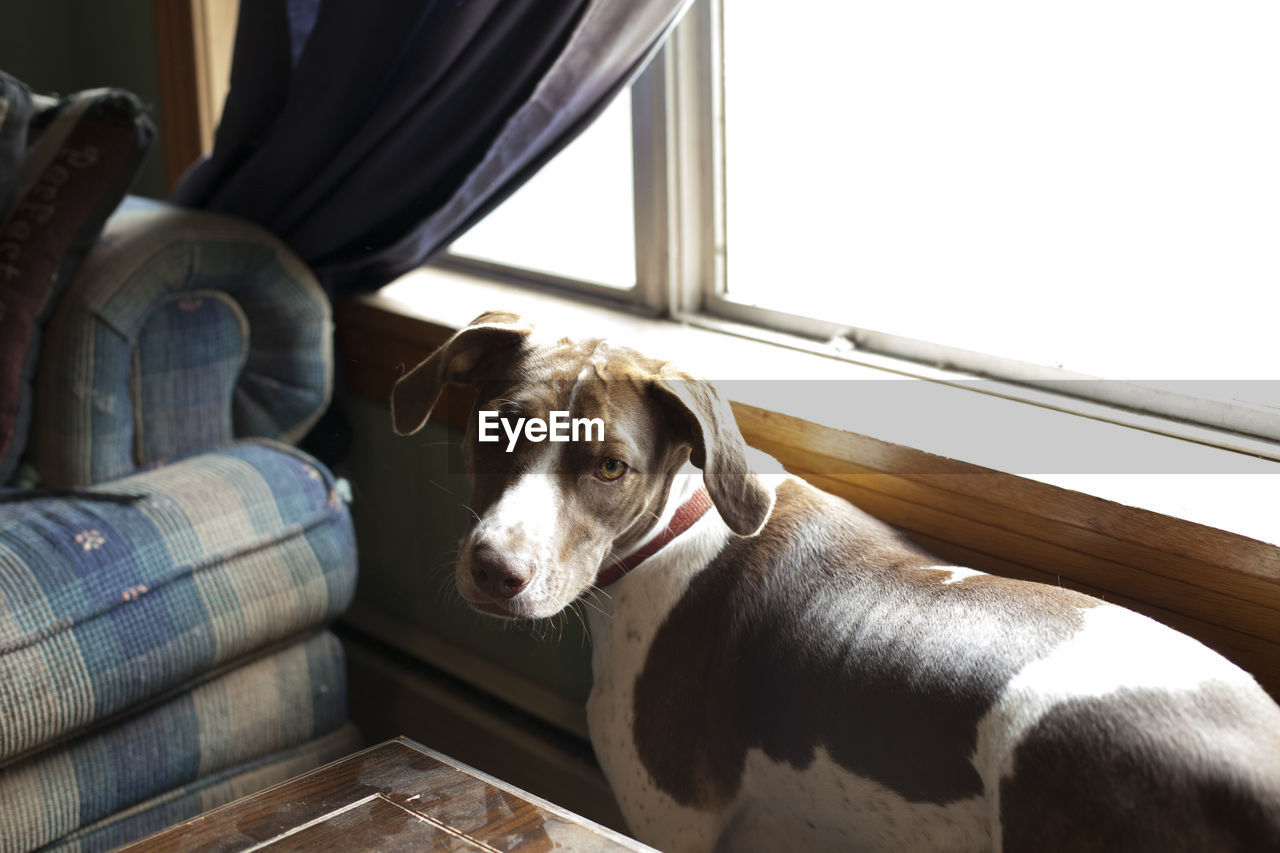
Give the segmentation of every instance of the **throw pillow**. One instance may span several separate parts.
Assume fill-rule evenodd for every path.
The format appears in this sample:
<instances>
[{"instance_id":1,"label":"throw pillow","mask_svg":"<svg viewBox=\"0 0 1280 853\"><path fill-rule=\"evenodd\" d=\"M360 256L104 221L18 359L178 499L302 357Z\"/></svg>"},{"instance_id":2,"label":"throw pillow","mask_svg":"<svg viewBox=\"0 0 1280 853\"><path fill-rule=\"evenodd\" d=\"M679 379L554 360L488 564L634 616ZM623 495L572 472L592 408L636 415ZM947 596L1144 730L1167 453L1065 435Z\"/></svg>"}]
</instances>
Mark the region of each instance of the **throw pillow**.
<instances>
[{"instance_id":1,"label":"throw pillow","mask_svg":"<svg viewBox=\"0 0 1280 853\"><path fill-rule=\"evenodd\" d=\"M0 71L0 222L4 221L16 191L21 166L27 143L27 132L32 110L31 95L25 84Z\"/></svg>"},{"instance_id":2,"label":"throw pillow","mask_svg":"<svg viewBox=\"0 0 1280 853\"><path fill-rule=\"evenodd\" d=\"M0 225L0 483L4 483L17 465L25 445L31 410L31 381L39 348L40 327L59 294L97 238L104 223L133 182L156 132L137 98L123 90L98 89L70 96L33 115L27 130L28 141L13 204Z\"/></svg>"}]
</instances>

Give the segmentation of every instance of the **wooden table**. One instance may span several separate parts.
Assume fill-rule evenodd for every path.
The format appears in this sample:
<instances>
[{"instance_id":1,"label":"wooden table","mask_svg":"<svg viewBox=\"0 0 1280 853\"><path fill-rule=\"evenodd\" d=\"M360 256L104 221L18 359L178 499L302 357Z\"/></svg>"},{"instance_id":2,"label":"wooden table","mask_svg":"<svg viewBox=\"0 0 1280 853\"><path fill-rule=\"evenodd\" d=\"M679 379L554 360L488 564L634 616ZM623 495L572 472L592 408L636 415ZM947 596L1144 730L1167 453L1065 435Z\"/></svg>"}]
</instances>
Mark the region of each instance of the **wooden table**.
<instances>
[{"instance_id":1,"label":"wooden table","mask_svg":"<svg viewBox=\"0 0 1280 853\"><path fill-rule=\"evenodd\" d=\"M204 814L119 849L131 853L166 851L361 851L544 851L556 848L577 851L647 851L652 849L404 738L397 738Z\"/></svg>"}]
</instances>

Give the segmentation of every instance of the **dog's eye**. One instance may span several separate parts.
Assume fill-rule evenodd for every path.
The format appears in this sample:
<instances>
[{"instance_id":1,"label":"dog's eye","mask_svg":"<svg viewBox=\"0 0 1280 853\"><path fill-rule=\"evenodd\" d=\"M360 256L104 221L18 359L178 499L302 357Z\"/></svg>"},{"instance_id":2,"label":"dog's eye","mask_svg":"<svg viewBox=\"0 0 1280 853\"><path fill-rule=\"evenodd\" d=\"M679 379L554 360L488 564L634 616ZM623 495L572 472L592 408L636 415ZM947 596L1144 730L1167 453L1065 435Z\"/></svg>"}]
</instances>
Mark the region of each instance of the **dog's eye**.
<instances>
[{"instance_id":1,"label":"dog's eye","mask_svg":"<svg viewBox=\"0 0 1280 853\"><path fill-rule=\"evenodd\" d=\"M617 480L627 471L628 467L626 463L615 458L610 457L603 460L600 464L597 470L597 475L602 479L609 481Z\"/></svg>"}]
</instances>

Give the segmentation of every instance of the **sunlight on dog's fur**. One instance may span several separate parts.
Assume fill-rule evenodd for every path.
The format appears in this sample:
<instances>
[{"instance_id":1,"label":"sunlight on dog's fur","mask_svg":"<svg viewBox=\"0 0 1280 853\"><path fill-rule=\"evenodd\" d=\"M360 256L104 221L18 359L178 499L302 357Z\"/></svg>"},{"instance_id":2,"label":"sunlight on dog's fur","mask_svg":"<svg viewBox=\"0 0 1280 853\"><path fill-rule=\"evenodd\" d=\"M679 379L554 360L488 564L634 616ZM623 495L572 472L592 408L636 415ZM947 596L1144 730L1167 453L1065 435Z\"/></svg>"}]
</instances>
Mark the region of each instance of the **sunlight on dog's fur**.
<instances>
[{"instance_id":1,"label":"sunlight on dog's fur","mask_svg":"<svg viewBox=\"0 0 1280 853\"><path fill-rule=\"evenodd\" d=\"M404 436L422 427L447 382L472 385L479 395L464 442L474 519L459 548L454 581L461 597L478 612L510 620L585 619L591 628L594 683L587 713L593 746L633 832L663 850L1280 850L1280 709L1248 674L1197 642L1138 614L1059 587L1016 581L950 565L842 499L817 490L746 447L729 408L712 387L661 361L598 339L537 342L519 316L493 312L477 319L396 383L392 400L393 427ZM477 411L548 421L554 411L603 420L601 440L482 442L476 434ZM557 622L534 622L536 632L555 634Z\"/></svg>"}]
</instances>

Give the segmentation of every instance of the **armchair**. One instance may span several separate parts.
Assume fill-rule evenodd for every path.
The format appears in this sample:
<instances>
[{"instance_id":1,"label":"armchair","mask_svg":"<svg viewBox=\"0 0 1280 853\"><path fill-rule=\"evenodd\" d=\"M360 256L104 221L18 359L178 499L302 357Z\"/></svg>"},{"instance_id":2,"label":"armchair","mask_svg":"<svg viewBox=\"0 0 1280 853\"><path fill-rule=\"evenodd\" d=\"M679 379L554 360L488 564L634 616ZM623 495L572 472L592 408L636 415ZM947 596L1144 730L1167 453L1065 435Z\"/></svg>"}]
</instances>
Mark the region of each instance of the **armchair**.
<instances>
[{"instance_id":1,"label":"armchair","mask_svg":"<svg viewBox=\"0 0 1280 853\"><path fill-rule=\"evenodd\" d=\"M356 554L349 513L333 476L324 466L291 446L323 410L331 390L330 319L327 299L305 266L269 233L231 218L130 199L113 216L48 315L37 362L26 463L17 479L22 487L0 491L0 803L0 851L107 849L345 754L359 745L347 720L342 646L324 627L347 607L355 588Z\"/></svg>"}]
</instances>

